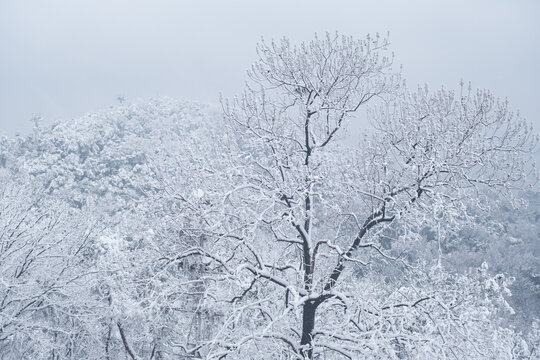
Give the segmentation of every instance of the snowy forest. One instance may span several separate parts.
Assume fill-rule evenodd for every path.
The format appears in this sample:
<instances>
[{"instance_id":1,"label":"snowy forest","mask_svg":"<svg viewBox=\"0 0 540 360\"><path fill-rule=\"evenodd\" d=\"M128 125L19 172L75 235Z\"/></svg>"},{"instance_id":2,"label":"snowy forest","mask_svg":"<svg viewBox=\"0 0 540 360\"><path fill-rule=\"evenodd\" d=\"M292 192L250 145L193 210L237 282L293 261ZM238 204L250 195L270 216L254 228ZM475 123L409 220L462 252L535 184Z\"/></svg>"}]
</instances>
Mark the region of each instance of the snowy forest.
<instances>
[{"instance_id":1,"label":"snowy forest","mask_svg":"<svg viewBox=\"0 0 540 360\"><path fill-rule=\"evenodd\" d=\"M257 60L249 70L243 94L208 105L162 97L144 101L123 101L109 109L49 125L37 117L31 135L0 139L0 359L7 359L424 359L540 359L540 198L534 160L539 136L507 101L465 82L454 89L408 88L393 60L387 37L376 35L361 39L330 33L305 42L261 41L257 46Z\"/></svg>"}]
</instances>

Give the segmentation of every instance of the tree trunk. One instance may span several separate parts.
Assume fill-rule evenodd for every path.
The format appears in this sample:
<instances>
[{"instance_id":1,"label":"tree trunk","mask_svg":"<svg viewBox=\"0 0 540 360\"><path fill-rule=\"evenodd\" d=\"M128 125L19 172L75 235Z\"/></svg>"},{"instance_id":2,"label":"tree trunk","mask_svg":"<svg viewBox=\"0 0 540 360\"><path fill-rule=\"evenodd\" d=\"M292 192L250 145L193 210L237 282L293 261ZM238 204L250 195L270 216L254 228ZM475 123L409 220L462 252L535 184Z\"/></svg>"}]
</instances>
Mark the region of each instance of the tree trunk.
<instances>
[{"instance_id":1,"label":"tree trunk","mask_svg":"<svg viewBox=\"0 0 540 360\"><path fill-rule=\"evenodd\" d=\"M105 356L106 360L110 360L109 348L110 346L111 337L113 325L112 322L109 326L107 337L105 344Z\"/></svg>"},{"instance_id":2,"label":"tree trunk","mask_svg":"<svg viewBox=\"0 0 540 360\"><path fill-rule=\"evenodd\" d=\"M126 351L130 356L132 359L133 360L137 360L137 356L136 358L134 351L131 348L128 342L125 334L120 322L117 322L117 326L119 330L121 337L121 339L124 345Z\"/></svg>"},{"instance_id":3,"label":"tree trunk","mask_svg":"<svg viewBox=\"0 0 540 360\"><path fill-rule=\"evenodd\" d=\"M301 343L302 349L301 351L303 358L312 360L313 356L313 346L312 342L313 338L313 333L315 321L315 316L317 305L314 301L306 301L303 306L303 317L302 332Z\"/></svg>"}]
</instances>

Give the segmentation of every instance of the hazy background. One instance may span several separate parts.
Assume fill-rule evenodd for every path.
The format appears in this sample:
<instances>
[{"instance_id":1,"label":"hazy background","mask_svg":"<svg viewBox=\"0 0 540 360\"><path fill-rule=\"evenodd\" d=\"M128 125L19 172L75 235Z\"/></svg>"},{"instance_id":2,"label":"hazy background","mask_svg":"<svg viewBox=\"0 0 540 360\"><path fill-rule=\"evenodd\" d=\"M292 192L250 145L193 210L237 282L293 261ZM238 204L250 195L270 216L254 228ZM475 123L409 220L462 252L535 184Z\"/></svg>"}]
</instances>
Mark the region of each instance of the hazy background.
<instances>
[{"instance_id":1,"label":"hazy background","mask_svg":"<svg viewBox=\"0 0 540 360\"><path fill-rule=\"evenodd\" d=\"M425 83L433 87L457 88L461 78L478 87L491 89L496 95L509 98L512 109L520 109L522 114L540 128L540 110L538 105L540 74L540 0L389 1L231 1L99 0L87 1L67 0L32 1L0 0L0 135L28 134L32 126L30 119L33 115L41 115L49 121L74 117L109 107L121 95L130 100L160 96L170 96L210 103L218 102L219 91L228 97L242 90L246 70L255 58L255 45L262 35L266 38L287 36L294 40L312 39L314 32L337 31L357 37L370 33L390 31L392 48L410 87Z\"/></svg>"}]
</instances>

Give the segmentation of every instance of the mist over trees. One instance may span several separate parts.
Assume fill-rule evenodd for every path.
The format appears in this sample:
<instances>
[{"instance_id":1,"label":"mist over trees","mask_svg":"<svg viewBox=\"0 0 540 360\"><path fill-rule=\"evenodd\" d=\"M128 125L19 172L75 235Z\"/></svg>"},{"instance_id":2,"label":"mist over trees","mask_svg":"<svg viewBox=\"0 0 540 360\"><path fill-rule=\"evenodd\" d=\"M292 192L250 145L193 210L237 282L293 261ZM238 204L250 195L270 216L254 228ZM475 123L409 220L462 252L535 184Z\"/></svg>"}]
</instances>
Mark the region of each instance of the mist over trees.
<instances>
[{"instance_id":1,"label":"mist over trees","mask_svg":"<svg viewBox=\"0 0 540 360\"><path fill-rule=\"evenodd\" d=\"M123 103L106 111L42 128L38 121L30 137L0 140L0 359L533 359L540 355L540 293L539 234L540 202L532 158L538 139L528 123L490 92L462 84L457 90L408 89L393 66L387 37L377 36L360 40L331 33L295 46L285 39L257 44L258 59L249 71L245 93L233 99L222 99L220 108L162 98L143 102ZM352 144L344 140L358 113L369 107L369 124Z\"/></svg>"}]
</instances>

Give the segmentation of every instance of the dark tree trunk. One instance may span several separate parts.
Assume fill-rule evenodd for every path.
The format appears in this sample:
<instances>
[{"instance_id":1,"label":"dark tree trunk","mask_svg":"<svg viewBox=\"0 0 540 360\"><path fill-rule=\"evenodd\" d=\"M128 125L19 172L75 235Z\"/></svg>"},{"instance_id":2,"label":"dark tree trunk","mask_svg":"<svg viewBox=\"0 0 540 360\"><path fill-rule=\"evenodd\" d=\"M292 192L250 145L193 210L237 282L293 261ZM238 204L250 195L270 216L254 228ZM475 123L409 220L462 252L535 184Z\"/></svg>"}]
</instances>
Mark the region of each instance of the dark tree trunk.
<instances>
[{"instance_id":1,"label":"dark tree trunk","mask_svg":"<svg viewBox=\"0 0 540 360\"><path fill-rule=\"evenodd\" d=\"M305 359L313 359L313 347L312 343L316 309L318 304L312 300L310 301L306 301L303 306L303 314L302 333L301 342L302 350L302 354Z\"/></svg>"},{"instance_id":2,"label":"dark tree trunk","mask_svg":"<svg viewBox=\"0 0 540 360\"><path fill-rule=\"evenodd\" d=\"M106 360L110 360L111 358L110 359L109 349L111 337L113 325L112 322L109 326L107 337L105 345L105 356Z\"/></svg>"},{"instance_id":3,"label":"dark tree trunk","mask_svg":"<svg viewBox=\"0 0 540 360\"><path fill-rule=\"evenodd\" d=\"M117 326L119 330L121 337L122 342L123 342L126 352L129 354L132 359L133 360L137 360L137 356L136 358L134 351L131 348L128 342L124 331L120 323L121 322L117 322Z\"/></svg>"}]
</instances>

